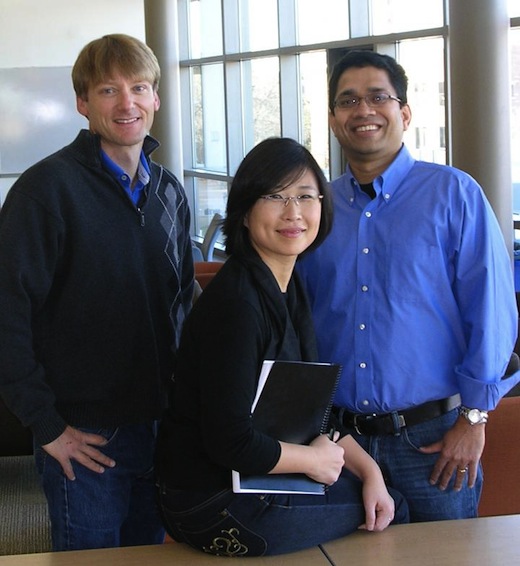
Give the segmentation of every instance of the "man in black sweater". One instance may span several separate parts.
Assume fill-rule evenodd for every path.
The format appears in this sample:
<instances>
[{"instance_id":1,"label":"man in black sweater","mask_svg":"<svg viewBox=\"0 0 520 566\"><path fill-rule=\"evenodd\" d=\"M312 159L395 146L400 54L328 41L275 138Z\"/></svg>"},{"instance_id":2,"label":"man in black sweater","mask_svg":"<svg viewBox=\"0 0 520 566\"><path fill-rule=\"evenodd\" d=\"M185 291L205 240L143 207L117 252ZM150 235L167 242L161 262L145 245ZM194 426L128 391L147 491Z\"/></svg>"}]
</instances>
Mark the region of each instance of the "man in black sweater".
<instances>
[{"instance_id":1,"label":"man in black sweater","mask_svg":"<svg viewBox=\"0 0 520 566\"><path fill-rule=\"evenodd\" d=\"M124 35L109 35L93 41L82 49L71 73L79 112L89 120L89 130L82 130L71 144L28 169L13 185L0 212L0 393L8 407L34 435L35 457L49 505L54 550L64 550L158 543L165 537L154 499L153 456L157 423L166 404L165 388L172 375L181 325L192 303L193 275L188 203L183 188L173 174L149 158L158 144L148 133L160 104L158 93L160 69L153 52L142 42Z\"/></svg>"}]
</instances>

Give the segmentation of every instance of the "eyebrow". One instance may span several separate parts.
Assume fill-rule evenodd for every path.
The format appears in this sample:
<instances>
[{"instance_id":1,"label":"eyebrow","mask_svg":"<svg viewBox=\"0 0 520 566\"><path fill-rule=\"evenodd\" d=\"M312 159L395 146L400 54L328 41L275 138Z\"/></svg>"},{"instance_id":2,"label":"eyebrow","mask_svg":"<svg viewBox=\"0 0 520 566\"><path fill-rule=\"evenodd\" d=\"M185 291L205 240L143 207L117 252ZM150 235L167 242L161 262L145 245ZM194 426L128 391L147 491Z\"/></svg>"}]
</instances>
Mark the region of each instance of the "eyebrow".
<instances>
[{"instance_id":1,"label":"eyebrow","mask_svg":"<svg viewBox=\"0 0 520 566\"><path fill-rule=\"evenodd\" d=\"M346 89L338 94L338 97L343 96L357 96L359 95L356 89ZM388 88L378 87L370 87L366 90L370 93L384 92L388 92Z\"/></svg>"}]
</instances>

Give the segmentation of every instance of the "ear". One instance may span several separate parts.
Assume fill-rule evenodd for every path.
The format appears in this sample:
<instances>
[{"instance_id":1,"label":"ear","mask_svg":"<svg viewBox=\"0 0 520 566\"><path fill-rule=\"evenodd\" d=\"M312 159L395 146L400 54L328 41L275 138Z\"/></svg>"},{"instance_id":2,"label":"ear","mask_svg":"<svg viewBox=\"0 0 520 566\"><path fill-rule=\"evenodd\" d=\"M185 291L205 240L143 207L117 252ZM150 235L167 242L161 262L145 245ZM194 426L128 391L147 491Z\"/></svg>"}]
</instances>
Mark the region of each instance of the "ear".
<instances>
[{"instance_id":1,"label":"ear","mask_svg":"<svg viewBox=\"0 0 520 566\"><path fill-rule=\"evenodd\" d=\"M243 224L245 227L249 229L249 213L247 213L244 217Z\"/></svg>"},{"instance_id":2,"label":"ear","mask_svg":"<svg viewBox=\"0 0 520 566\"><path fill-rule=\"evenodd\" d=\"M88 104L87 100L84 99L79 97L76 97L76 106L79 113L88 119Z\"/></svg>"},{"instance_id":3,"label":"ear","mask_svg":"<svg viewBox=\"0 0 520 566\"><path fill-rule=\"evenodd\" d=\"M328 116L329 126L333 133L336 138L336 118L334 114L329 110Z\"/></svg>"},{"instance_id":4,"label":"ear","mask_svg":"<svg viewBox=\"0 0 520 566\"><path fill-rule=\"evenodd\" d=\"M155 91L154 96L154 110L157 111L159 110L160 106L160 100L159 95L157 91Z\"/></svg>"},{"instance_id":5,"label":"ear","mask_svg":"<svg viewBox=\"0 0 520 566\"><path fill-rule=\"evenodd\" d=\"M401 109L401 114L403 126L403 131L407 131L410 124L412 118L412 114L411 109L408 104L405 104Z\"/></svg>"}]
</instances>

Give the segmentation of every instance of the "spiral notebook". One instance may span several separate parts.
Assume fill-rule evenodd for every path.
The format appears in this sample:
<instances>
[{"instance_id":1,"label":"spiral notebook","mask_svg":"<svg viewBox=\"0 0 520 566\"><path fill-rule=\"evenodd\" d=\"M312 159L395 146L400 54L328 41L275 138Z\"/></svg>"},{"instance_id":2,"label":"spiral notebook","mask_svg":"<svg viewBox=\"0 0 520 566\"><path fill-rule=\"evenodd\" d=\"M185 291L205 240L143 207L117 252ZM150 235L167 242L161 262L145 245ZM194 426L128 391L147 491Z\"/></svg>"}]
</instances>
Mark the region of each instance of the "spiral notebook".
<instances>
[{"instance_id":1,"label":"spiral notebook","mask_svg":"<svg viewBox=\"0 0 520 566\"><path fill-rule=\"evenodd\" d=\"M263 364L256 395L252 408L252 422L256 429L278 440L291 443L307 445L320 434L328 432L328 424L334 396L341 372L341 366L337 364L265 360ZM232 474L233 491L239 493L292 493L323 494L326 486L313 480L304 474L269 474L258 476L245 476L234 470Z\"/></svg>"}]
</instances>

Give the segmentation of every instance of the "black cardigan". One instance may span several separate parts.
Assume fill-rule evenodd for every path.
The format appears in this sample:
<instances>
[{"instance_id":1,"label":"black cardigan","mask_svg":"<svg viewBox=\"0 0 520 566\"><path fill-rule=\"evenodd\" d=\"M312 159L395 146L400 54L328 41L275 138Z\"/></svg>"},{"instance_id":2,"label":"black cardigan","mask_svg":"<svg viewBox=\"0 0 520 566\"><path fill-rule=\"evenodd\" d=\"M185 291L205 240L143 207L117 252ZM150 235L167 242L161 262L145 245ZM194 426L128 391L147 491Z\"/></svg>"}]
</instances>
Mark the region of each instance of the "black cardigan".
<instances>
[{"instance_id":1,"label":"black cardigan","mask_svg":"<svg viewBox=\"0 0 520 566\"><path fill-rule=\"evenodd\" d=\"M316 361L317 357L313 328L307 300L296 274L292 276L286 296L281 292L270 270L252 249L247 257L230 257L199 298L185 324L182 335L171 405L162 423L157 450L158 475L167 486L174 489L213 490L230 487L232 468L247 474L263 474L272 469L280 458L279 442L254 430L251 425L250 412L263 359L274 359Z\"/></svg>"}]
</instances>

